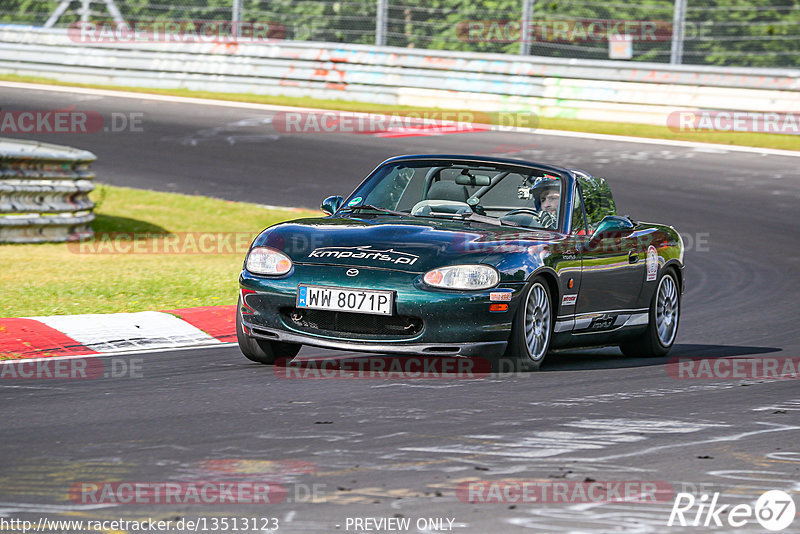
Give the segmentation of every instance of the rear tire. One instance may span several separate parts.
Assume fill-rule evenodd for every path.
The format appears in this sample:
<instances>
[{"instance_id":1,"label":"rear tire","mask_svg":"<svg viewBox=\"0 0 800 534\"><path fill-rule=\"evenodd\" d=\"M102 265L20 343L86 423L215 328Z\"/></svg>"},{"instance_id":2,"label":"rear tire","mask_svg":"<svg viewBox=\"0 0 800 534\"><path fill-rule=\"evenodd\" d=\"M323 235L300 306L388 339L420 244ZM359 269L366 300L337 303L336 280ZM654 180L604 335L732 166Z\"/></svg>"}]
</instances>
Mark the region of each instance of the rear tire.
<instances>
[{"instance_id":1,"label":"rear tire","mask_svg":"<svg viewBox=\"0 0 800 534\"><path fill-rule=\"evenodd\" d=\"M539 370L548 353L554 325L552 300L547 282L542 277L536 277L532 281L530 286L521 302L514 320L507 350L501 361L511 362L512 370L531 371ZM503 366L499 364L498 371L504 371Z\"/></svg>"},{"instance_id":2,"label":"rear tire","mask_svg":"<svg viewBox=\"0 0 800 534\"><path fill-rule=\"evenodd\" d=\"M678 325L680 317L681 296L676 274L672 268L668 268L661 275L649 309L649 319L647 329L640 335L620 343L620 349L626 357L643 357L648 358L665 356L672 347L677 336Z\"/></svg>"},{"instance_id":3,"label":"rear tire","mask_svg":"<svg viewBox=\"0 0 800 534\"><path fill-rule=\"evenodd\" d=\"M237 307L236 324L237 340L241 351L245 357L252 361L263 364L270 365L275 363L278 359L283 358L289 359L294 358L302 347L300 344L291 344L265 340L252 337L244 333L242 322L241 308L242 304L240 297Z\"/></svg>"}]
</instances>

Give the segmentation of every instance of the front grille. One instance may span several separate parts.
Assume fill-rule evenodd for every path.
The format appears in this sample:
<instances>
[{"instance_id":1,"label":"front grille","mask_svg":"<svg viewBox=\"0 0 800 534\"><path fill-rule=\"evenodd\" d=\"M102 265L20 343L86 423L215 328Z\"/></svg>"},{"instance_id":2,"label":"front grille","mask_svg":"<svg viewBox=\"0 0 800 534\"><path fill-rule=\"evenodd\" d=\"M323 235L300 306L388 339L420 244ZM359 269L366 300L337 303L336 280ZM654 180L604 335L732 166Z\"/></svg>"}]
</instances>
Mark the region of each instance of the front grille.
<instances>
[{"instance_id":1,"label":"front grille","mask_svg":"<svg viewBox=\"0 0 800 534\"><path fill-rule=\"evenodd\" d=\"M389 316L332 311L289 308L285 308L280 310L285 323L289 326L299 330L310 332L326 334L349 334L369 336L379 336L388 338L411 337L422 331L423 323L421 319L408 316Z\"/></svg>"}]
</instances>

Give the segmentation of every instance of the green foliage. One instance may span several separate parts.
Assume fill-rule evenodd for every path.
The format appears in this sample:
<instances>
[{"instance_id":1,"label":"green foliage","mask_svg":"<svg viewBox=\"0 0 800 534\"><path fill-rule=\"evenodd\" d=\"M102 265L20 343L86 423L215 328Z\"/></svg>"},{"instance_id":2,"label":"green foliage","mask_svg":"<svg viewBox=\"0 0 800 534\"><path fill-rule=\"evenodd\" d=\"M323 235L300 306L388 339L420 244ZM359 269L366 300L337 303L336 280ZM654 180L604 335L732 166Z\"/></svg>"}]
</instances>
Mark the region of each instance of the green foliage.
<instances>
[{"instance_id":1,"label":"green foliage","mask_svg":"<svg viewBox=\"0 0 800 534\"><path fill-rule=\"evenodd\" d=\"M798 67L800 63L800 0L688 0L684 63L731 66ZM634 29L633 61L669 62L674 0L639 0L633 3L616 2L606 3L595 0L534 0L532 17L533 33L530 37L530 53L539 56L596 59L608 59L608 43L603 35L618 22L632 21L656 27L655 35ZM387 45L399 47L516 54L520 52L520 27L522 0L388 0ZM244 0L243 17L245 21L269 22L281 29L277 37L298 40L374 44L377 0ZM230 20L232 0L180 0L172 3L153 0L117 0L117 4L127 20ZM0 21L41 25L58 4L58 0L3 0L0 4ZM75 0L71 9L59 22L60 26L76 21L79 2ZM101 3L96 2L94 20L109 19ZM601 30L593 36L583 34L591 23L599 21ZM569 28L566 38L558 37L554 31L555 23Z\"/></svg>"},{"instance_id":2,"label":"green foliage","mask_svg":"<svg viewBox=\"0 0 800 534\"><path fill-rule=\"evenodd\" d=\"M698 29L696 38L686 42L685 57L687 63L699 62L715 65L738 65L758 67L800 67L800 0L705 0L702 6L687 10L687 23Z\"/></svg>"},{"instance_id":3,"label":"green foliage","mask_svg":"<svg viewBox=\"0 0 800 534\"><path fill-rule=\"evenodd\" d=\"M616 215L616 207L610 187L604 178L594 177L579 177L579 182L580 186L590 233L592 233L599 223L605 216L612 215ZM579 227L583 225L583 216L580 212L577 223L572 226Z\"/></svg>"}]
</instances>

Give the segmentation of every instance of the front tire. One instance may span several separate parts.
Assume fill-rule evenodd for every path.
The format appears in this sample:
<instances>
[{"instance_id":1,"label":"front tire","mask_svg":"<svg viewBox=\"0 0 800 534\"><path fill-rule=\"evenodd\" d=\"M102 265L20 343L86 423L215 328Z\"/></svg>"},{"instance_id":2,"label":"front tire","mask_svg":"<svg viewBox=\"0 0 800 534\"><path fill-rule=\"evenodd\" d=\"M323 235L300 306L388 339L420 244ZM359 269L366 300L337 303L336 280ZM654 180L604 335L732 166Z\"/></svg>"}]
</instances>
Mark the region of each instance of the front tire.
<instances>
[{"instance_id":1,"label":"front tire","mask_svg":"<svg viewBox=\"0 0 800 534\"><path fill-rule=\"evenodd\" d=\"M535 371L539 370L548 353L552 336L554 322L552 301L548 285L544 279L538 277L533 279L531 285L522 301L515 317L507 350L504 359L512 362L513 366L523 371Z\"/></svg>"},{"instance_id":2,"label":"front tire","mask_svg":"<svg viewBox=\"0 0 800 534\"><path fill-rule=\"evenodd\" d=\"M267 365L273 364L280 358L290 359L295 357L301 348L300 344L291 344L265 340L252 337L245 334L242 324L241 308L242 304L240 296L237 306L236 323L237 340L240 349L244 356L250 360L259 363Z\"/></svg>"},{"instance_id":3,"label":"front tire","mask_svg":"<svg viewBox=\"0 0 800 534\"><path fill-rule=\"evenodd\" d=\"M661 357L666 355L672 347L677 336L678 325L680 317L680 289L674 269L670 268L663 272L650 305L648 327L641 335L627 340L620 344L620 348L626 357Z\"/></svg>"}]
</instances>

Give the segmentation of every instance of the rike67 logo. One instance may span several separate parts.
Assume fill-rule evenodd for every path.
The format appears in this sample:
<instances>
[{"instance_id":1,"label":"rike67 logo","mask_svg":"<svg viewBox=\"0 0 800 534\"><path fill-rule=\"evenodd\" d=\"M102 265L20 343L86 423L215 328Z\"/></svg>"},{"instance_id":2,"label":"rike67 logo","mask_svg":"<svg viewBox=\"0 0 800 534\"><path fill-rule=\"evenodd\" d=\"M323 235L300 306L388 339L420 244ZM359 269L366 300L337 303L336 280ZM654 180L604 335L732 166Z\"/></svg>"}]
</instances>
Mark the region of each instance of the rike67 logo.
<instances>
[{"instance_id":1,"label":"rike67 logo","mask_svg":"<svg viewBox=\"0 0 800 534\"><path fill-rule=\"evenodd\" d=\"M740 528L753 520L757 521L759 525L769 531L776 532L784 530L792 524L796 513L796 506L791 496L786 492L779 490L771 490L764 493L759 497L754 505L747 504L725 505L718 504L720 494L716 492L711 497L706 493L697 498L692 493L677 493L667 525L672 526L713 528L718 527Z\"/></svg>"}]
</instances>

